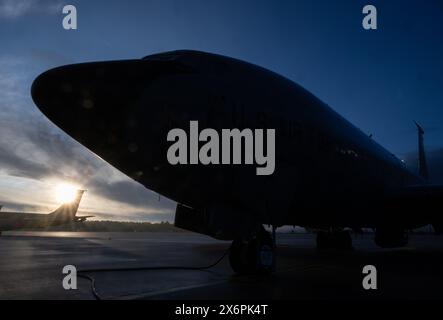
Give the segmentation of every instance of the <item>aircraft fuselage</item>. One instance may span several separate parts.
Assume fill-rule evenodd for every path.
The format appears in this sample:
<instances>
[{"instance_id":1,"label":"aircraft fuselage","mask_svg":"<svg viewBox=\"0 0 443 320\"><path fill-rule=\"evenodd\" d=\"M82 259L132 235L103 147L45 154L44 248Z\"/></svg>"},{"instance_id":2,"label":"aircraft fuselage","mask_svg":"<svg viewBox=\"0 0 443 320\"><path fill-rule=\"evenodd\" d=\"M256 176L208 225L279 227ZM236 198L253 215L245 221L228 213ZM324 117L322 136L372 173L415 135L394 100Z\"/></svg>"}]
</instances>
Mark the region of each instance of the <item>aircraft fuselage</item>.
<instances>
[{"instance_id":1,"label":"aircraft fuselage","mask_svg":"<svg viewBox=\"0 0 443 320\"><path fill-rule=\"evenodd\" d=\"M32 91L34 100L44 114L64 131L108 162L148 188L187 206L203 211L212 212L208 217L213 223L232 226L250 222L280 225L289 224L317 227L339 226L360 227L372 227L389 220L401 219L405 227L423 224L401 212L387 209L384 196L387 191L409 185L424 183L422 179L408 171L401 161L314 96L290 80L255 65L222 56L192 51L177 51L134 60L88 63L57 68L46 72L36 79ZM271 175L257 176L255 166L237 165L171 165L167 160L167 151L171 144L167 139L168 132L175 128L189 130L190 121L198 121L200 129L211 128L220 131L227 128L275 129L275 170Z\"/></svg>"}]
</instances>

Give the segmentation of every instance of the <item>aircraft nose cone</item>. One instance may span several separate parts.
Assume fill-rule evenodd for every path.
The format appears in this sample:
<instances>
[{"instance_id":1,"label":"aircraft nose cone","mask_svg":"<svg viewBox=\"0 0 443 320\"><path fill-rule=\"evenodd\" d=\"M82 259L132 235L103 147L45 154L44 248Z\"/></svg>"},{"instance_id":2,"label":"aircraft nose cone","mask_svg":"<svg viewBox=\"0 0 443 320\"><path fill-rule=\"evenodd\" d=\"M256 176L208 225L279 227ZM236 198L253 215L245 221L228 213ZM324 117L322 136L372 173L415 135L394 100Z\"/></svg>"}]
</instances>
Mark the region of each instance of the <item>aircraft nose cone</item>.
<instances>
[{"instance_id":1,"label":"aircraft nose cone","mask_svg":"<svg viewBox=\"0 0 443 320\"><path fill-rule=\"evenodd\" d=\"M119 61L97 62L71 65L59 67L45 72L36 78L32 85L31 92L33 100L40 110L54 123L77 140L81 140L84 132L95 132L107 129L111 130L115 126L119 126L126 117L131 114L139 98L148 87L159 78L186 72L179 63L172 61L126 60ZM138 105L137 108L147 108L151 106Z\"/></svg>"},{"instance_id":2,"label":"aircraft nose cone","mask_svg":"<svg viewBox=\"0 0 443 320\"><path fill-rule=\"evenodd\" d=\"M151 94L150 87L163 77L185 72L175 61L123 60L119 61L88 63L64 66L47 71L36 78L31 89L31 94L34 102L46 117L70 136L113 165L127 168L131 164L129 171L137 169L135 160L149 162L156 156L151 152L143 157L137 156L143 151L140 147L144 144L148 145L153 138L149 128L159 124L154 123L157 108L146 96Z\"/></svg>"},{"instance_id":3,"label":"aircraft nose cone","mask_svg":"<svg viewBox=\"0 0 443 320\"><path fill-rule=\"evenodd\" d=\"M112 126L114 121L121 120L124 115L128 113L141 92L155 77L149 65L141 60L128 60L126 61L90 63L66 66L53 69L43 73L35 79L31 89L32 98L40 110L54 123L76 139L81 139L81 133L87 131L91 133L102 125Z\"/></svg>"}]
</instances>

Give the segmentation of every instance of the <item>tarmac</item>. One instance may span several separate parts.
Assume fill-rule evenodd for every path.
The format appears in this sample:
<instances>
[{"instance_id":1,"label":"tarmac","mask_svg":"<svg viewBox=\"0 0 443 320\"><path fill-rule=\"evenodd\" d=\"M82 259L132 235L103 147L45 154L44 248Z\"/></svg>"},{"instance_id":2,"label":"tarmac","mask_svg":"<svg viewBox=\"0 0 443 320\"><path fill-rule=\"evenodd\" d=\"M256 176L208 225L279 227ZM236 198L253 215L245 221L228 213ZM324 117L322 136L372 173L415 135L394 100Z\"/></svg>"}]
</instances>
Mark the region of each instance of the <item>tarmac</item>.
<instances>
[{"instance_id":1,"label":"tarmac","mask_svg":"<svg viewBox=\"0 0 443 320\"><path fill-rule=\"evenodd\" d=\"M88 272L95 280L96 289L102 299L143 299L156 300L171 299L198 300L202 299L255 300L281 299L288 300L362 300L421 299L443 299L443 237L428 235L411 235L409 247L394 249L381 249L375 246L370 235L357 235L353 237L354 250L347 252L333 251L319 252L315 246L315 236L311 234L277 234L277 259L276 272L266 277L234 275L230 268L227 256L210 270L152 270ZM0 239L0 299L94 299L89 281L78 277L77 290L67 290L63 288L63 266L72 265L78 270L108 268L168 267L172 266L195 267L211 265L229 249L230 242L215 240L209 237L192 233L147 233L39 232L4 232ZM377 271L377 290L365 290L361 282L365 276L362 272L365 265L374 265Z\"/></svg>"}]
</instances>

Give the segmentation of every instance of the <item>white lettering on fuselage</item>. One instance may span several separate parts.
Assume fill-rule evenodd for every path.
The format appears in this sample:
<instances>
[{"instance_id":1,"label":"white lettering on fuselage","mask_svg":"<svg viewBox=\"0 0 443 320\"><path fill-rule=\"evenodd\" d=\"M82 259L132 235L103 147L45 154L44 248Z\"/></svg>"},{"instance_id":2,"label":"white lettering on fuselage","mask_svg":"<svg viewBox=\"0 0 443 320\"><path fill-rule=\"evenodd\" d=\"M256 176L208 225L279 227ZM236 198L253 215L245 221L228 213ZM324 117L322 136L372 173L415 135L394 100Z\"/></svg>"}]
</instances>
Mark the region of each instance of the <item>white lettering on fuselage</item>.
<instances>
[{"instance_id":1,"label":"white lettering on fuselage","mask_svg":"<svg viewBox=\"0 0 443 320\"><path fill-rule=\"evenodd\" d=\"M167 141L174 142L169 148L167 152L167 157L168 161L171 165L184 164L190 164L201 164L205 165L214 164L245 164L250 165L255 163L259 166L256 170L256 175L271 175L275 169L275 129L266 129L266 155L264 145L264 129L252 129L222 129L221 138L221 151L220 148L220 139L219 134L216 130L209 128L203 129L199 134L198 121L190 121L189 140L189 158L188 155L188 134L182 129L176 128L169 131L167 137ZM205 142L200 149L199 142ZM244 144L244 152L241 151ZM242 160L242 153L244 156Z\"/></svg>"}]
</instances>

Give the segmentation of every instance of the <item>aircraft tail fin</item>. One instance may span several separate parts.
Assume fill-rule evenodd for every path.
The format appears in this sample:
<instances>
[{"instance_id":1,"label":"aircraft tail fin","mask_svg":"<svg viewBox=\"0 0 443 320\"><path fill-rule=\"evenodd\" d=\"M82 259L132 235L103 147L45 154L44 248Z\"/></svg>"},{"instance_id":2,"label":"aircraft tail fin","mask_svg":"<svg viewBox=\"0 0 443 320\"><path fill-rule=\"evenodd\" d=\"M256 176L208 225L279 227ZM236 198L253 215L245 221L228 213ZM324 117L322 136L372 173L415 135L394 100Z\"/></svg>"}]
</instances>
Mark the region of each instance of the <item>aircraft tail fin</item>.
<instances>
[{"instance_id":1,"label":"aircraft tail fin","mask_svg":"<svg viewBox=\"0 0 443 320\"><path fill-rule=\"evenodd\" d=\"M54 224L60 224L74 221L81 200L83 195L86 190L78 190L75 199L71 202L63 204L57 209L49 214Z\"/></svg>"},{"instance_id":2,"label":"aircraft tail fin","mask_svg":"<svg viewBox=\"0 0 443 320\"><path fill-rule=\"evenodd\" d=\"M417 126L418 134L418 157L419 155L418 162L418 167L419 175L427 181L429 177L428 172L428 167L427 165L425 152L424 145L424 131L422 127L416 122L414 121L415 125Z\"/></svg>"}]
</instances>

